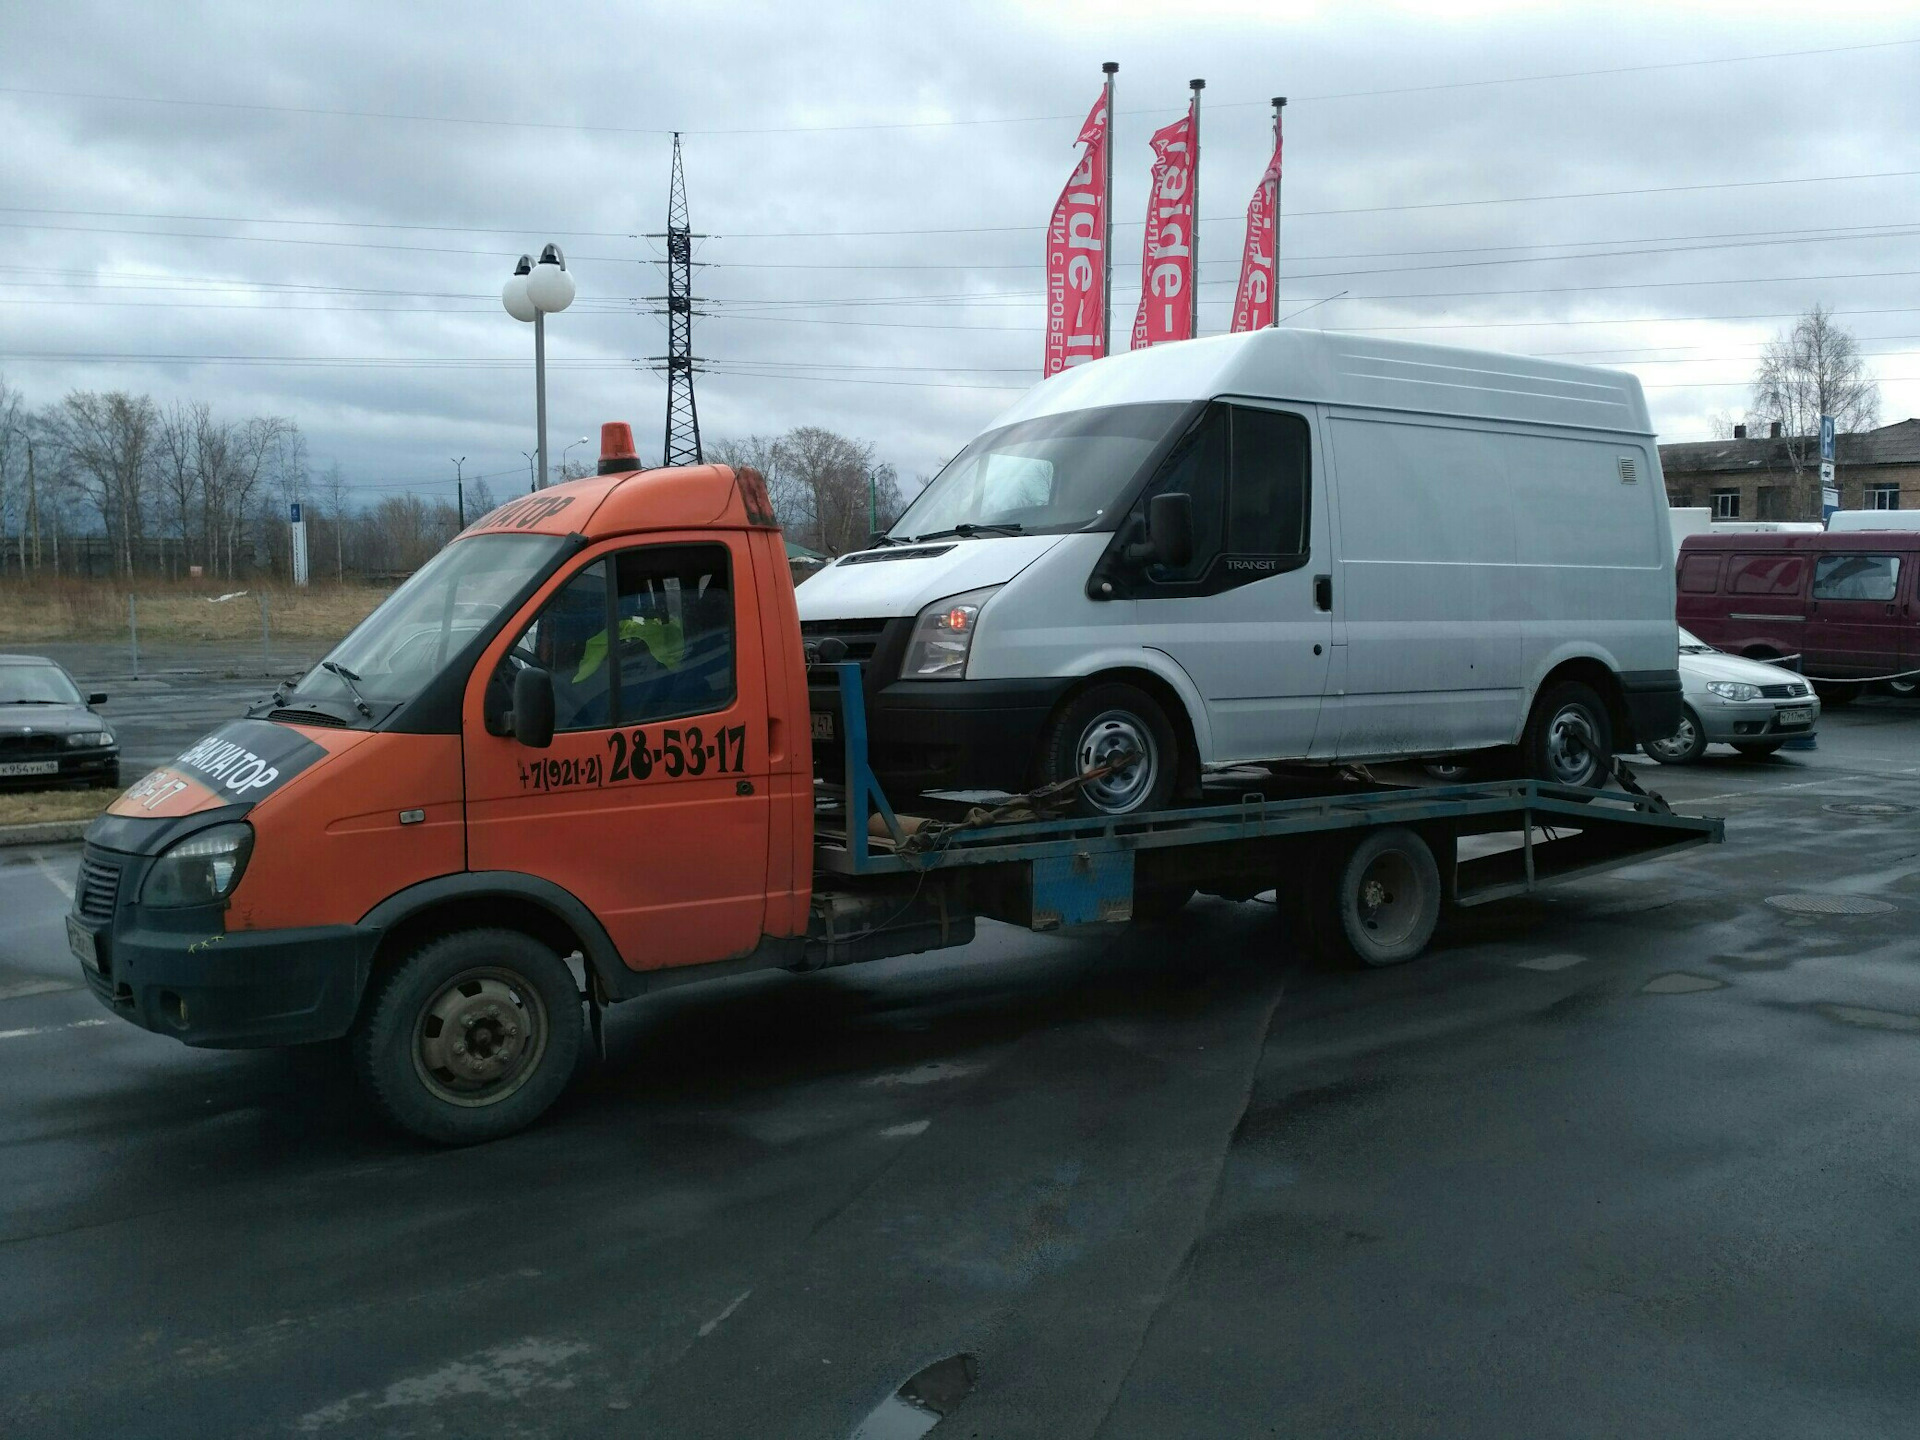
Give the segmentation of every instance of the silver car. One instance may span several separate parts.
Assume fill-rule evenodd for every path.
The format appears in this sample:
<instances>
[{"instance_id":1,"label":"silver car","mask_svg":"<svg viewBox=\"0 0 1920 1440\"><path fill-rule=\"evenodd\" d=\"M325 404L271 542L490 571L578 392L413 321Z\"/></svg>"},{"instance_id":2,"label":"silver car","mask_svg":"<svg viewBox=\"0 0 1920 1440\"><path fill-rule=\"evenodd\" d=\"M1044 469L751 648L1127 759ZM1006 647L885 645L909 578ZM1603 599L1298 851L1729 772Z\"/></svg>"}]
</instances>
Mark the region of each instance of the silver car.
<instances>
[{"instance_id":1,"label":"silver car","mask_svg":"<svg viewBox=\"0 0 1920 1440\"><path fill-rule=\"evenodd\" d=\"M1642 749L1661 764L1684 764L1697 760L1711 743L1726 743L1749 759L1771 755L1791 738L1814 734L1822 707L1809 682L1782 667L1720 652L1683 629L1679 631L1679 665L1684 701L1681 728L1669 739L1647 742Z\"/></svg>"}]
</instances>

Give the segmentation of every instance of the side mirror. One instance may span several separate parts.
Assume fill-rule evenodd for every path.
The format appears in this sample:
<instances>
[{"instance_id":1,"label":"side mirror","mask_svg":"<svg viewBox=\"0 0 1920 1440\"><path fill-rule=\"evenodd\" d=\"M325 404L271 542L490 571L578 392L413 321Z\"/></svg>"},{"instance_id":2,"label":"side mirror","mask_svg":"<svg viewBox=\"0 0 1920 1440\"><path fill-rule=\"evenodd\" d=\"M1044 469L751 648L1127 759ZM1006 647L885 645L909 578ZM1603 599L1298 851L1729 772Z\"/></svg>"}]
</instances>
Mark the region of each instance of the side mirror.
<instances>
[{"instance_id":1,"label":"side mirror","mask_svg":"<svg viewBox=\"0 0 1920 1440\"><path fill-rule=\"evenodd\" d=\"M87 702L89 706L106 704L109 698L107 692L90 692Z\"/></svg>"},{"instance_id":2,"label":"side mirror","mask_svg":"<svg viewBox=\"0 0 1920 1440\"><path fill-rule=\"evenodd\" d=\"M546 670L530 666L517 672L514 679L511 719L513 737L521 744L530 748L546 748L551 745L555 724L555 701L551 674Z\"/></svg>"},{"instance_id":3,"label":"side mirror","mask_svg":"<svg viewBox=\"0 0 1920 1440\"><path fill-rule=\"evenodd\" d=\"M1159 494L1149 499L1147 545L1152 560L1167 567L1180 568L1190 563L1193 556L1194 537L1192 499L1190 495L1176 492Z\"/></svg>"}]
</instances>

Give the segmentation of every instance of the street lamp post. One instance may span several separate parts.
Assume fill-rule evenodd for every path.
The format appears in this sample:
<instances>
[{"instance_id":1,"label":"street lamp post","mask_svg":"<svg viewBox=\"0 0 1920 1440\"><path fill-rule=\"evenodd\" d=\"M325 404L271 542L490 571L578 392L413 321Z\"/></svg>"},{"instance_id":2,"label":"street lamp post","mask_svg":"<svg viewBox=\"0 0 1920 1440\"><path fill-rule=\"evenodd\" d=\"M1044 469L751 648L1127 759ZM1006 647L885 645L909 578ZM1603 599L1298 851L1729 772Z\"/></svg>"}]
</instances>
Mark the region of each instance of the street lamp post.
<instances>
[{"instance_id":1,"label":"street lamp post","mask_svg":"<svg viewBox=\"0 0 1920 1440\"><path fill-rule=\"evenodd\" d=\"M456 487L458 523L461 530L465 530L464 502L463 467L465 456L451 459L456 466Z\"/></svg>"},{"instance_id":2,"label":"street lamp post","mask_svg":"<svg viewBox=\"0 0 1920 1440\"><path fill-rule=\"evenodd\" d=\"M535 463L536 457L535 452L522 451L523 457L527 459L529 467L529 494L538 488L535 481Z\"/></svg>"},{"instance_id":3,"label":"street lamp post","mask_svg":"<svg viewBox=\"0 0 1920 1440\"><path fill-rule=\"evenodd\" d=\"M583 436L577 440L570 443L563 449L562 480L567 480L567 464L571 449L580 444L587 443L589 437Z\"/></svg>"},{"instance_id":4,"label":"street lamp post","mask_svg":"<svg viewBox=\"0 0 1920 1440\"><path fill-rule=\"evenodd\" d=\"M538 264L523 254L502 291L503 305L512 317L535 326L537 457L536 488L545 488L548 476L545 368L544 315L562 311L575 299L575 282L566 269L563 253L556 244L548 243L542 248Z\"/></svg>"}]
</instances>

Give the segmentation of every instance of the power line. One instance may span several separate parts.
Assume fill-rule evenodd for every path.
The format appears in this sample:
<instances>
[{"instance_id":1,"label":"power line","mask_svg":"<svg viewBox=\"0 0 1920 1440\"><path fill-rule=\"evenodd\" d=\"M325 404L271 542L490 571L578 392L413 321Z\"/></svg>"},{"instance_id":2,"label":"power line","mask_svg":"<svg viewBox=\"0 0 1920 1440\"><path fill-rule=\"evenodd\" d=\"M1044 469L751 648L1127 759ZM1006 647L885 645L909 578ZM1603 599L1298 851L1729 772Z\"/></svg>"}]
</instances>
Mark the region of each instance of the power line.
<instances>
[{"instance_id":1,"label":"power line","mask_svg":"<svg viewBox=\"0 0 1920 1440\"><path fill-rule=\"evenodd\" d=\"M1081 118L1076 114L1063 114L835 124L693 129L683 126L639 127L298 106L10 86L0 88L0 93L37 97L332 118L344 118L586 133L667 136L675 132L696 136L759 136L940 129L996 125L1069 122ZM1665 71L1887 49L1920 44L1920 37L1840 46L1507 77L1500 77L1358 91L1328 92L1294 97L1297 102L1343 100ZM1211 108L1265 107L1267 100L1222 101ZM1158 108L1118 112L1129 116L1162 114Z\"/></svg>"}]
</instances>

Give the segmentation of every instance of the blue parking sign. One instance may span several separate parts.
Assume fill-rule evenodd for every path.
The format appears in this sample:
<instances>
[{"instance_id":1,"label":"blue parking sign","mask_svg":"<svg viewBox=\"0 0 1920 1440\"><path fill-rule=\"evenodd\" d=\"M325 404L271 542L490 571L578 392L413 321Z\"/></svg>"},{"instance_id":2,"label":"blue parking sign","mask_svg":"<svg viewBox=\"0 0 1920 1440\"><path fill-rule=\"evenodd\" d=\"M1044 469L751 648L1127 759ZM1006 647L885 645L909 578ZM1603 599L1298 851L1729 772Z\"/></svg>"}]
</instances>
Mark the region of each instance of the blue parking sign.
<instances>
[{"instance_id":1,"label":"blue parking sign","mask_svg":"<svg viewBox=\"0 0 1920 1440\"><path fill-rule=\"evenodd\" d=\"M1835 422L1832 416L1823 414L1820 418L1820 460L1831 462L1836 459L1835 446Z\"/></svg>"}]
</instances>

